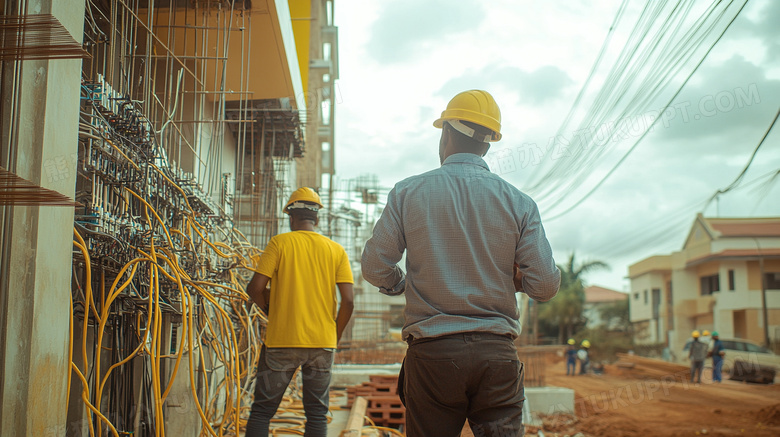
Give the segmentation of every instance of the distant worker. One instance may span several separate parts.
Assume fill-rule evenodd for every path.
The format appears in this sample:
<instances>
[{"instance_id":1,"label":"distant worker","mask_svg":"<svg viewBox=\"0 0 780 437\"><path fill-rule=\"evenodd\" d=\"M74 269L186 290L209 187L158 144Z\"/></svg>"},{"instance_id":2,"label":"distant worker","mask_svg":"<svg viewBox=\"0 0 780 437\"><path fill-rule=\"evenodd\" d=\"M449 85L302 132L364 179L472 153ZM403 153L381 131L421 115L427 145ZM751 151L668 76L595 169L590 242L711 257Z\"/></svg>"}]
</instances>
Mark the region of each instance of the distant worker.
<instances>
[{"instance_id":1,"label":"distant worker","mask_svg":"<svg viewBox=\"0 0 780 437\"><path fill-rule=\"evenodd\" d=\"M303 405L306 417L305 436L326 436L329 405L329 388L335 349L351 316L353 308L353 276L347 255L343 247L313 230L318 224L318 210L323 207L319 196L313 189L303 187L292 194L283 211L289 215L290 232L272 237L256 265L255 274L247 288L248 297L268 314L266 339L261 351L255 384L254 400L247 424L246 437L269 436L269 422L275 414L294 373L300 366L303 385ZM335 291L338 286L342 302L337 310L337 299ZM270 293L266 286L270 282Z\"/></svg>"},{"instance_id":2,"label":"distant worker","mask_svg":"<svg viewBox=\"0 0 780 437\"><path fill-rule=\"evenodd\" d=\"M700 341L700 332L696 330L691 333L693 338L689 351L689 359L691 360L690 381L693 384L695 376L695 383L701 383L701 376L704 364L707 354L707 344Z\"/></svg>"},{"instance_id":3,"label":"distant worker","mask_svg":"<svg viewBox=\"0 0 780 437\"><path fill-rule=\"evenodd\" d=\"M708 356L712 356L713 372L713 382L722 383L722 373L723 361L725 354L725 349L723 343L719 338L719 333L715 330L712 334L712 340L709 344L708 351Z\"/></svg>"},{"instance_id":4,"label":"distant worker","mask_svg":"<svg viewBox=\"0 0 780 437\"><path fill-rule=\"evenodd\" d=\"M532 199L491 171L483 158L492 142L501 139L500 111L492 96L484 91L472 90L457 94L433 125L442 129L439 145L440 168L400 181L389 193L386 206L364 250L362 261L363 277L386 295L406 294L405 325L401 334L409 346L399 377L399 390L406 407L406 432L409 437L459 435L467 418L475 435L523 435L522 413L524 367L518 358L514 340L521 332L516 292L523 292L538 301L548 301L556 295L560 282L560 272L556 267L537 207ZM405 251L406 255L406 273L397 265Z\"/></svg>"},{"instance_id":5,"label":"distant worker","mask_svg":"<svg viewBox=\"0 0 780 437\"><path fill-rule=\"evenodd\" d=\"M583 375L587 373L590 362L590 358L589 349L591 345L588 339L582 341L581 347L577 352L577 357L580 362L580 375Z\"/></svg>"},{"instance_id":6,"label":"distant worker","mask_svg":"<svg viewBox=\"0 0 780 437\"><path fill-rule=\"evenodd\" d=\"M700 335L699 341L707 345L709 345L711 341L711 332L705 329L701 333L701 337Z\"/></svg>"},{"instance_id":7,"label":"distant worker","mask_svg":"<svg viewBox=\"0 0 780 437\"><path fill-rule=\"evenodd\" d=\"M575 340L571 337L567 342L568 345L565 353L566 359L566 375L576 375L577 349L575 345Z\"/></svg>"}]
</instances>

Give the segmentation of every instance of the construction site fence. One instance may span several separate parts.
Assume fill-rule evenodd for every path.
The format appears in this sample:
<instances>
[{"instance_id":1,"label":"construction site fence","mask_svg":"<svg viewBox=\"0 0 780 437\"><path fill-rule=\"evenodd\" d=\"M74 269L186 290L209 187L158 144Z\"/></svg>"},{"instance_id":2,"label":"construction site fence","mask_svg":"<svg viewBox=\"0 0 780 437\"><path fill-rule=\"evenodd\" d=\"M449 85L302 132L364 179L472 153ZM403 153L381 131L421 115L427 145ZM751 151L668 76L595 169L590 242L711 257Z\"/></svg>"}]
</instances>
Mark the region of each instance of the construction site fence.
<instances>
[{"instance_id":1,"label":"construction site fence","mask_svg":"<svg viewBox=\"0 0 780 437\"><path fill-rule=\"evenodd\" d=\"M524 385L527 387L542 387L546 385L546 370L548 366L554 365L561 360L563 350L563 346L557 345L549 346L524 346L518 347L518 357L524 364Z\"/></svg>"},{"instance_id":2,"label":"construction site fence","mask_svg":"<svg viewBox=\"0 0 780 437\"><path fill-rule=\"evenodd\" d=\"M345 342L341 341L339 350L336 353L335 362L342 364L388 364L401 363L406 353L407 346L406 342L396 341L379 342L375 341L353 341Z\"/></svg>"}]
</instances>

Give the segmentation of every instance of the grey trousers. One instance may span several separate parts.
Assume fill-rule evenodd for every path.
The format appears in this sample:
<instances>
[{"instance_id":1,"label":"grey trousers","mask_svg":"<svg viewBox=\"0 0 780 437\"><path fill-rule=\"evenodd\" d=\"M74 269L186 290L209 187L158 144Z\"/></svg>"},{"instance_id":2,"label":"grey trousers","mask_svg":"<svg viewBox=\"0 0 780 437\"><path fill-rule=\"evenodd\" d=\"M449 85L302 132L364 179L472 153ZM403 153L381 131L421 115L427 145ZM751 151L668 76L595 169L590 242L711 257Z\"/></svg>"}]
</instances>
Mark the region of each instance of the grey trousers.
<instances>
[{"instance_id":1,"label":"grey trousers","mask_svg":"<svg viewBox=\"0 0 780 437\"><path fill-rule=\"evenodd\" d=\"M522 409L524 398L523 380L524 376L523 364L519 361L516 348L511 338L489 333L472 332L456 334L433 338L412 339L402 368L399 386L406 408L406 436L411 437L458 437L464 424L467 419L475 437L492 436L521 436L525 433L522 421Z\"/></svg>"},{"instance_id":2,"label":"grey trousers","mask_svg":"<svg viewBox=\"0 0 780 437\"><path fill-rule=\"evenodd\" d=\"M323 437L327 436L327 416L329 409L329 387L331 379L331 370L334 358L334 351L329 349L315 348L267 348L263 345L258 365L254 397L248 422L245 437L265 437L269 435L269 425L281 402L284 394L296 370L300 367L303 386L303 405L306 418L305 437Z\"/></svg>"}]
</instances>

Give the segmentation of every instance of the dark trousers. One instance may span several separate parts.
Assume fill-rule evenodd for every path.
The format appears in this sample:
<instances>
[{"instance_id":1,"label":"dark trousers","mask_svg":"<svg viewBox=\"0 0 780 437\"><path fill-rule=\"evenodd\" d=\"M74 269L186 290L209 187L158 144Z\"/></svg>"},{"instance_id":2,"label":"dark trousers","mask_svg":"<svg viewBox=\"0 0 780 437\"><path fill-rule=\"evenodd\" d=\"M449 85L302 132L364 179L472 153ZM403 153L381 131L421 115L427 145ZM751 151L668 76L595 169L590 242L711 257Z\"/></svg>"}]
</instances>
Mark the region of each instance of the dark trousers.
<instances>
[{"instance_id":1,"label":"dark trousers","mask_svg":"<svg viewBox=\"0 0 780 437\"><path fill-rule=\"evenodd\" d=\"M704 361L699 361L693 360L691 363L690 378L690 382L694 383L696 377L696 382L701 383L701 376L703 369Z\"/></svg>"},{"instance_id":2,"label":"dark trousers","mask_svg":"<svg viewBox=\"0 0 780 437\"><path fill-rule=\"evenodd\" d=\"M519 361L516 348L511 338L489 333L463 333L428 339L411 340L403 366L401 388L406 407L406 436L411 437L458 437L467 418L475 437L494 436L521 436L525 433L522 421L522 409L524 398L523 381L524 373L523 364Z\"/></svg>"}]
</instances>

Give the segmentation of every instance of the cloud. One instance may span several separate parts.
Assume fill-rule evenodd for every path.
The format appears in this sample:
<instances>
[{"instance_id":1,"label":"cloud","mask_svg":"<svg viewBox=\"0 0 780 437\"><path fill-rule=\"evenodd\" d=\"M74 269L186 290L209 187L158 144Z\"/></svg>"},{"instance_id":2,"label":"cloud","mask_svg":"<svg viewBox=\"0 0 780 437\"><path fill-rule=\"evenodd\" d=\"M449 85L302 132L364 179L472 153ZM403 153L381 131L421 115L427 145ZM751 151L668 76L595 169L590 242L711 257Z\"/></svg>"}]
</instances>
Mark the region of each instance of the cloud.
<instances>
[{"instance_id":1,"label":"cloud","mask_svg":"<svg viewBox=\"0 0 780 437\"><path fill-rule=\"evenodd\" d=\"M436 95L449 99L459 92L470 89L484 89L489 90L498 88L516 92L518 96L517 104L523 106L538 105L546 103L563 96L567 88L575 83L567 73L556 66L547 65L530 72L523 71L519 68L510 66L497 67L489 66L478 71L474 71L452 79L445 83Z\"/></svg>"},{"instance_id":2,"label":"cloud","mask_svg":"<svg viewBox=\"0 0 780 437\"><path fill-rule=\"evenodd\" d=\"M461 0L457 1L439 0L420 1L414 0L402 0L385 3L379 13L379 17L374 23L368 41L368 51L379 63L393 63L411 60L423 55L428 51L435 49L435 45L448 35L460 33L464 30L478 27L485 15L481 2L474 0Z\"/></svg>"},{"instance_id":3,"label":"cloud","mask_svg":"<svg viewBox=\"0 0 780 437\"><path fill-rule=\"evenodd\" d=\"M764 50L763 66L773 65L777 66L780 59L780 21L780 2L773 0L767 0L763 2L749 3L740 15L726 35L729 39L740 41L744 47L748 47L753 50Z\"/></svg>"},{"instance_id":4,"label":"cloud","mask_svg":"<svg viewBox=\"0 0 780 437\"><path fill-rule=\"evenodd\" d=\"M673 105L673 112L668 112L670 121L666 123L660 120L655 129L659 140L687 140L691 142L709 142L708 150L719 153L733 153L733 143L757 141L764 132L776 111L776 102L780 101L780 80L767 79L765 70L745 60L742 56L737 55L719 65L704 67L699 72L696 82L691 82L683 91Z\"/></svg>"}]
</instances>

